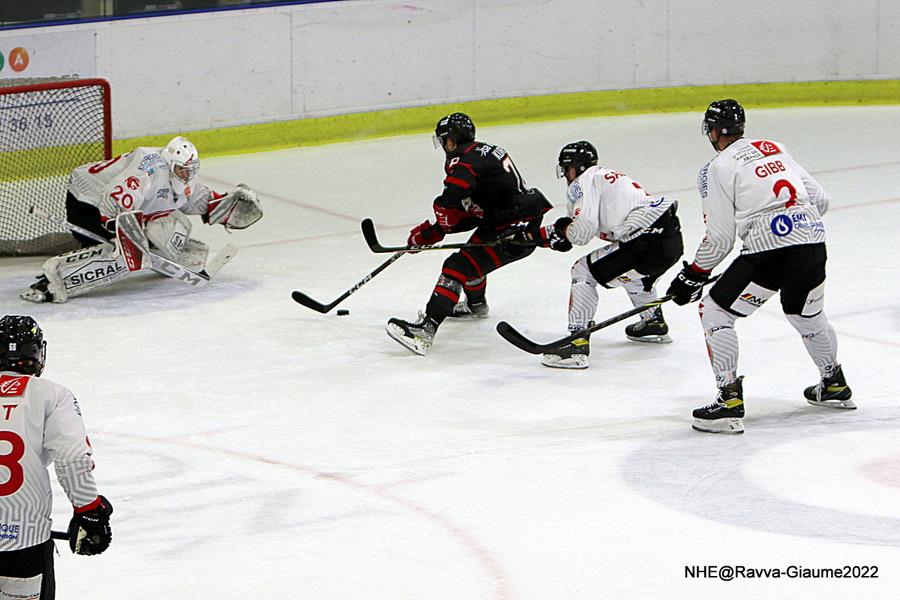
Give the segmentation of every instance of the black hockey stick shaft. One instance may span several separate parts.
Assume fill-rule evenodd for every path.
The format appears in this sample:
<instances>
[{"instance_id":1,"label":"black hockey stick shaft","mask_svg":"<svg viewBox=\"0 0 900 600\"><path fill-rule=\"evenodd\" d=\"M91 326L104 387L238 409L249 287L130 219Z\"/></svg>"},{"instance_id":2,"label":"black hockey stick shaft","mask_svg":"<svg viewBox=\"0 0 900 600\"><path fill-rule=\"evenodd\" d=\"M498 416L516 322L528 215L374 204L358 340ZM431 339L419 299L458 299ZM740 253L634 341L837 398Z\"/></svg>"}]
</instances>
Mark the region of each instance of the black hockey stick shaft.
<instances>
[{"instance_id":1,"label":"black hockey stick shaft","mask_svg":"<svg viewBox=\"0 0 900 600\"><path fill-rule=\"evenodd\" d=\"M501 237L488 242L478 243L473 243L467 242L420 246L382 246L378 240L373 221L367 217L361 223L361 228L367 244L373 252L378 253L399 252L401 253L440 250L453 250L496 246L509 240L509 237ZM517 245L528 246L537 246L537 243L517 243Z\"/></svg>"},{"instance_id":2,"label":"black hockey stick shaft","mask_svg":"<svg viewBox=\"0 0 900 600\"><path fill-rule=\"evenodd\" d=\"M397 252L367 275L355 285L329 304L323 304L313 299L307 295L299 291L293 291L292 296L293 300L306 307L324 314L328 312L347 298L405 254L402 252Z\"/></svg>"},{"instance_id":3,"label":"black hockey stick shaft","mask_svg":"<svg viewBox=\"0 0 900 600\"><path fill-rule=\"evenodd\" d=\"M51 539L62 540L69 540L69 536L68 532L64 531L57 531L53 530L51 533Z\"/></svg>"},{"instance_id":4,"label":"black hockey stick shaft","mask_svg":"<svg viewBox=\"0 0 900 600\"><path fill-rule=\"evenodd\" d=\"M537 343L527 338L508 323L504 321L499 322L496 327L498 333L506 340L523 351L533 354L540 354L557 349L574 340L614 324L652 308L656 307L674 298L674 295L667 295L656 300L646 303L614 316L592 326L551 342L543 344ZM711 283L718 279L718 276L714 276L705 283Z\"/></svg>"}]
</instances>

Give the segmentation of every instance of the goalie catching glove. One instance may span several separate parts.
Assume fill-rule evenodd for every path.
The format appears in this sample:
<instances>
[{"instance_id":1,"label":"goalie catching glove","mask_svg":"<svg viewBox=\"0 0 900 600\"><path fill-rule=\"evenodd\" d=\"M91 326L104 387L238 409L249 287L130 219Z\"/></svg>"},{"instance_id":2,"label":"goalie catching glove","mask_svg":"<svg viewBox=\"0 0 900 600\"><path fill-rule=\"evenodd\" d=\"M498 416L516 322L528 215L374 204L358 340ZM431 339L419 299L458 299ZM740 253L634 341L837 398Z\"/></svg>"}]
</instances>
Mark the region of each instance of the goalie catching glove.
<instances>
[{"instance_id":1,"label":"goalie catching glove","mask_svg":"<svg viewBox=\"0 0 900 600\"><path fill-rule=\"evenodd\" d=\"M221 224L227 229L245 229L259 220L263 215L260 202L256 192L244 184L239 184L234 190L219 200L210 202L210 208L205 220L210 224Z\"/></svg>"}]
</instances>

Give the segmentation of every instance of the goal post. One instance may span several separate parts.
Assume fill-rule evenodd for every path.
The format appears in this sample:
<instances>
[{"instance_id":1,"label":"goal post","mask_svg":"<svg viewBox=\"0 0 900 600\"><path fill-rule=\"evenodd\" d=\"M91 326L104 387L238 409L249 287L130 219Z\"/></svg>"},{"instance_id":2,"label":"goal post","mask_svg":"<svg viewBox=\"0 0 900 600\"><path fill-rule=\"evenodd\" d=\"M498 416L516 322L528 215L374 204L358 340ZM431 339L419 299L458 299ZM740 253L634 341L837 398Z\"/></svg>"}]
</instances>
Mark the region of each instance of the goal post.
<instances>
[{"instance_id":1,"label":"goal post","mask_svg":"<svg viewBox=\"0 0 900 600\"><path fill-rule=\"evenodd\" d=\"M0 83L0 255L53 254L77 247L70 233L56 225L28 214L29 207L35 205L52 214L65 215L66 187L69 173L77 166L111 158L112 145L110 95L110 84L104 79L69 79L19 85L16 80Z\"/></svg>"}]
</instances>

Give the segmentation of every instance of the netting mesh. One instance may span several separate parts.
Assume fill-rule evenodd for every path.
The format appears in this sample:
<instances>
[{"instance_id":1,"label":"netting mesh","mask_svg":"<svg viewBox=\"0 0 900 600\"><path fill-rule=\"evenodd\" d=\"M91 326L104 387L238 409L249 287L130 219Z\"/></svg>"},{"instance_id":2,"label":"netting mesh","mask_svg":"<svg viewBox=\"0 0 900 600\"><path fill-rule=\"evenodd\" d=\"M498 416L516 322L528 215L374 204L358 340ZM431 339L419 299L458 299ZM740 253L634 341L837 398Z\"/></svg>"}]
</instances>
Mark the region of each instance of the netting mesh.
<instances>
[{"instance_id":1,"label":"netting mesh","mask_svg":"<svg viewBox=\"0 0 900 600\"><path fill-rule=\"evenodd\" d=\"M36 205L49 213L65 216L66 182L70 171L80 165L109 158L108 87L102 80L47 83L35 85L0 88L0 254L54 254L75 247L71 235L63 229L28 213L29 206Z\"/></svg>"}]
</instances>

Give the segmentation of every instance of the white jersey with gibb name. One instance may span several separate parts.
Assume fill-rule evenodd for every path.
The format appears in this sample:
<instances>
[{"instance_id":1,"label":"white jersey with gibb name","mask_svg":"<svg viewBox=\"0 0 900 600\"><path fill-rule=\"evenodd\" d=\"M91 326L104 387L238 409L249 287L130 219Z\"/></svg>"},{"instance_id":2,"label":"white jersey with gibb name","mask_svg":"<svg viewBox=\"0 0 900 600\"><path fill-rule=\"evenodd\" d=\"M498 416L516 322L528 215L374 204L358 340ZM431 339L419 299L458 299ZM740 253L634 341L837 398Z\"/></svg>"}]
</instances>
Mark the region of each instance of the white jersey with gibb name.
<instances>
[{"instance_id":1,"label":"white jersey with gibb name","mask_svg":"<svg viewBox=\"0 0 900 600\"><path fill-rule=\"evenodd\" d=\"M675 200L668 198L657 198L649 194L635 181L623 173L599 166L593 166L588 168L576 179L569 184L567 190L567 204L568 216L573 220L566 230L566 238L575 245L585 245L594 237L610 241L626 242L646 232L650 226L674 204Z\"/></svg>"},{"instance_id":2,"label":"white jersey with gibb name","mask_svg":"<svg viewBox=\"0 0 900 600\"><path fill-rule=\"evenodd\" d=\"M0 370L0 551L12 551L44 543L50 536L52 495L48 470L49 463L53 462L61 486L75 507L86 506L97 499L98 491L92 473L92 452L77 401L70 390L49 380Z\"/></svg>"},{"instance_id":3,"label":"white jersey with gibb name","mask_svg":"<svg viewBox=\"0 0 900 600\"><path fill-rule=\"evenodd\" d=\"M744 243L741 253L755 253L793 245L825 242L825 229L821 217L828 208L828 199L823 188L792 156L781 142L765 140L750 140L741 138L729 145L699 171L698 182L707 230L693 262L700 268L710 271L724 259L734 246L736 232Z\"/></svg>"},{"instance_id":4,"label":"white jersey with gibb name","mask_svg":"<svg viewBox=\"0 0 900 600\"><path fill-rule=\"evenodd\" d=\"M69 177L68 190L76 199L97 207L104 221L112 219L122 212L141 211L147 220L179 210L187 214L207 214L211 191L195 177L193 186L186 186L179 180L170 176L170 169L159 153L160 148L140 147L132 151L109 160L83 165L73 170Z\"/></svg>"}]
</instances>

